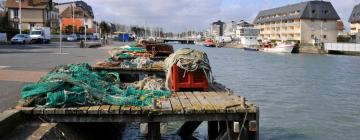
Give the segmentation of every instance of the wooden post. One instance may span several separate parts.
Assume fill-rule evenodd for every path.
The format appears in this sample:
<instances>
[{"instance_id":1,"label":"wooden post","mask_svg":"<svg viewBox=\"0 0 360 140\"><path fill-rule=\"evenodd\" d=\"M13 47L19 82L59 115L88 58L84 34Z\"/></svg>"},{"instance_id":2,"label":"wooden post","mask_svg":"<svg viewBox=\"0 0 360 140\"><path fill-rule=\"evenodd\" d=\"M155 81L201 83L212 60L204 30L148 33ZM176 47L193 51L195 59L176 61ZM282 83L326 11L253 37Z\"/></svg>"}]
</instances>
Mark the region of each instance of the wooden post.
<instances>
[{"instance_id":1,"label":"wooden post","mask_svg":"<svg viewBox=\"0 0 360 140\"><path fill-rule=\"evenodd\" d=\"M151 140L159 140L161 139L160 128L160 122L149 122L148 125L148 136L147 134L148 138L146 139Z\"/></svg>"},{"instance_id":2,"label":"wooden post","mask_svg":"<svg viewBox=\"0 0 360 140\"><path fill-rule=\"evenodd\" d=\"M227 130L226 126L226 122L224 121L219 121L219 132L220 134L225 132Z\"/></svg>"},{"instance_id":3,"label":"wooden post","mask_svg":"<svg viewBox=\"0 0 360 140\"><path fill-rule=\"evenodd\" d=\"M219 129L219 125L217 121L208 121L208 139L211 140L215 140L217 137L219 133L218 131Z\"/></svg>"},{"instance_id":4,"label":"wooden post","mask_svg":"<svg viewBox=\"0 0 360 140\"><path fill-rule=\"evenodd\" d=\"M189 122L185 122L177 132L177 133L182 139L186 139L186 137L192 136L193 133L198 127L202 122L200 121L193 121Z\"/></svg>"}]
</instances>

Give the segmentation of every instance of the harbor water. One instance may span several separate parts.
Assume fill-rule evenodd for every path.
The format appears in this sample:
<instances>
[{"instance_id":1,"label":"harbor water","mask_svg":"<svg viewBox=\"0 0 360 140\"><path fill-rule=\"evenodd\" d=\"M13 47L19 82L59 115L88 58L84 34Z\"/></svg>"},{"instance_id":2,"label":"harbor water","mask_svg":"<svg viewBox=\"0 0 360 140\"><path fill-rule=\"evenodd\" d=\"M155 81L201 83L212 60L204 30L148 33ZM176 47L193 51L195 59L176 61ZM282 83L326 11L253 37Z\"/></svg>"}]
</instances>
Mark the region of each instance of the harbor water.
<instances>
[{"instance_id":1,"label":"harbor water","mask_svg":"<svg viewBox=\"0 0 360 140\"><path fill-rule=\"evenodd\" d=\"M208 55L216 81L225 85L240 95L260 106L260 136L262 140L355 140L360 139L360 57L354 56L321 55L315 54L273 54L258 52L246 51L238 49L224 48L208 48L200 46L190 45L173 44L176 49L187 47L197 49L206 52ZM174 134L165 135L165 139L178 139L174 133L181 123L170 123L167 131ZM123 132L123 138L130 139L134 139L138 138L135 130L138 127L131 127ZM207 131L205 122L196 131L195 137L199 139L206 139Z\"/></svg>"}]
</instances>

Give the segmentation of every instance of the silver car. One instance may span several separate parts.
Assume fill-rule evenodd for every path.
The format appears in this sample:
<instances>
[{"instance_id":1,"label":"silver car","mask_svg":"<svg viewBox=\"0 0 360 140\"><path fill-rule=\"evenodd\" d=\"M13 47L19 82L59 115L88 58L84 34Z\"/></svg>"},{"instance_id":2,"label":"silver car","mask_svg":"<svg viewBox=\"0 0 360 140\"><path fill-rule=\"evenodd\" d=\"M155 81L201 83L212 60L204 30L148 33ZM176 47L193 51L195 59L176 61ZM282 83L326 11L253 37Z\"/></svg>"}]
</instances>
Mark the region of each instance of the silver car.
<instances>
[{"instance_id":1,"label":"silver car","mask_svg":"<svg viewBox=\"0 0 360 140\"><path fill-rule=\"evenodd\" d=\"M11 43L13 44L17 43L24 44L30 44L32 39L31 38L29 35L25 34L19 34L15 35L12 39L11 37Z\"/></svg>"}]
</instances>

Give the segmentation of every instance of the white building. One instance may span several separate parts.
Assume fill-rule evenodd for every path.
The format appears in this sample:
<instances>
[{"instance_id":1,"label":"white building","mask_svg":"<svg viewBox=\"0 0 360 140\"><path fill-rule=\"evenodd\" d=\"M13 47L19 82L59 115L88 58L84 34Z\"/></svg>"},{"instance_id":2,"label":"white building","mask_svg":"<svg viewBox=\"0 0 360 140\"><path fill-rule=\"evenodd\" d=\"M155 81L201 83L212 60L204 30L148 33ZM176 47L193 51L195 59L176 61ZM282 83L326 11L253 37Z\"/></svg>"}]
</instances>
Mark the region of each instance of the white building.
<instances>
[{"instance_id":1,"label":"white building","mask_svg":"<svg viewBox=\"0 0 360 140\"><path fill-rule=\"evenodd\" d=\"M258 45L258 37L260 33L260 29L255 28L254 25L251 24L247 22L243 21L242 21L236 25L235 38L235 39L239 41L240 44L245 45Z\"/></svg>"}]
</instances>

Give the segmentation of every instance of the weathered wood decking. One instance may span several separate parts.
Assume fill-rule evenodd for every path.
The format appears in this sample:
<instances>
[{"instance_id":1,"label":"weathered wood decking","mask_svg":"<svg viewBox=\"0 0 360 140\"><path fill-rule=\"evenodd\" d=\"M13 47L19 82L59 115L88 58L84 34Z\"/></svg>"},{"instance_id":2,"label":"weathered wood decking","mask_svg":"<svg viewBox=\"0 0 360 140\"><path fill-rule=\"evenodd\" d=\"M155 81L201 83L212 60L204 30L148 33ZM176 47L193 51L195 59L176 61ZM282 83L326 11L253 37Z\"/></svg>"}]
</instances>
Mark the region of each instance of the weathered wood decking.
<instances>
[{"instance_id":1,"label":"weathered wood decking","mask_svg":"<svg viewBox=\"0 0 360 140\"><path fill-rule=\"evenodd\" d=\"M189 135L189 128L193 128L194 131L204 120L209 122L209 133L213 131L219 134L220 132L220 122L241 122L245 119L247 124L251 121L256 121L258 130L259 111L258 107L246 101L243 97L232 94L233 93L221 85L216 83L210 86L210 92L175 92L171 98L163 99L158 99L161 103L157 108L151 107L118 106L114 105L89 106L65 108L54 108L32 107L24 107L19 109L26 115L40 117L44 120L51 122L74 122L78 123L85 122L123 122L127 123L136 122L145 122L156 125L161 122L186 121L180 130L179 135ZM149 134L153 136L157 134ZM215 129L210 127L217 127ZM222 130L226 130L223 127Z\"/></svg>"}]
</instances>

